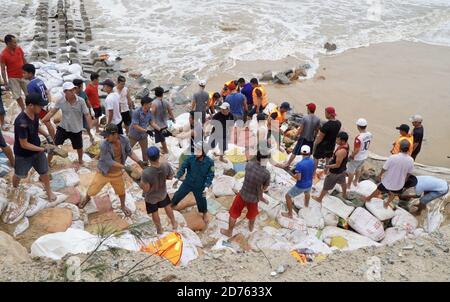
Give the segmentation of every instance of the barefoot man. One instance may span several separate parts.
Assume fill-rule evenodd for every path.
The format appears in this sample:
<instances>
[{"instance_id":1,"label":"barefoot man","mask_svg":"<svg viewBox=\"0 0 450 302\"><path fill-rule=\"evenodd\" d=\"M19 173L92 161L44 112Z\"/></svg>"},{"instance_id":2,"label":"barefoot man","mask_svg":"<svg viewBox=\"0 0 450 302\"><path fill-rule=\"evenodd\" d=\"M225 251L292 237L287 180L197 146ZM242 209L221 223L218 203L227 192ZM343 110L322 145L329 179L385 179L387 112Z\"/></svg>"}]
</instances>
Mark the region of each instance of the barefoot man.
<instances>
[{"instance_id":1,"label":"barefoot man","mask_svg":"<svg viewBox=\"0 0 450 302\"><path fill-rule=\"evenodd\" d=\"M167 192L166 181L172 179L174 175L174 172L170 165L166 162L160 162L160 152L158 148L154 146L147 149L147 155L150 161L150 167L145 168L142 174L140 185L145 194L145 198L147 214L151 214L154 223L158 234L162 234L163 230L158 212L159 207L164 209L171 222L174 231L177 229L177 225L171 205L171 201Z\"/></svg>"}]
</instances>

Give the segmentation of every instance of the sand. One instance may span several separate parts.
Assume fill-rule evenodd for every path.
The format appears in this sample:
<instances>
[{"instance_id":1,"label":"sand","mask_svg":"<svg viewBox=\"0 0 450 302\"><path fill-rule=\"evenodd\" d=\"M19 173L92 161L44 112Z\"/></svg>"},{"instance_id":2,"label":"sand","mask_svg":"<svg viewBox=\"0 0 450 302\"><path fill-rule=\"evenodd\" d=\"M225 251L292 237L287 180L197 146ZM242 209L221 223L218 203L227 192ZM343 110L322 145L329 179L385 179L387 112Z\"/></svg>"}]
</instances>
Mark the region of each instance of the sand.
<instances>
[{"instance_id":1,"label":"sand","mask_svg":"<svg viewBox=\"0 0 450 302\"><path fill-rule=\"evenodd\" d=\"M450 137L448 132L450 128L450 87L447 82L450 77L450 48L419 43L405 42L376 44L366 48L352 49L342 54L320 58L320 67L314 78L284 86L272 84L266 85L270 102L280 103L289 100L297 112L305 112L305 105L312 101L318 105L318 115L324 119L324 108L331 105L335 107L344 129L350 133L352 140L357 131L354 122L361 117L366 118L369 123L368 130L375 134L370 150L380 155L388 156L393 142L399 134L395 127L403 123L410 124L408 118L414 114L422 114L424 121L425 139L417 161L422 164L446 167L450 167ZM280 71L297 66L302 63L294 58L289 58L279 61L237 62L236 66L225 73L216 75L209 80L208 88L221 87L226 80L246 75L248 79L253 73L260 73L266 70Z\"/></svg>"}]
</instances>

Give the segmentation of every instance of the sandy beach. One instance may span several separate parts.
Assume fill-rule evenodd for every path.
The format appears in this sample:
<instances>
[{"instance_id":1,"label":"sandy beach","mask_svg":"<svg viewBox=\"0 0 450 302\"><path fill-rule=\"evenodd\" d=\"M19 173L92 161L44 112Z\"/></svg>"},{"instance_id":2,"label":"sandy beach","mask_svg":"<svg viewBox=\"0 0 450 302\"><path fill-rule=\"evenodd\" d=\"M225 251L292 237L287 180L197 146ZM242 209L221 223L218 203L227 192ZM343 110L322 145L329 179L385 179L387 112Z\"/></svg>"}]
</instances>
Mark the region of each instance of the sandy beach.
<instances>
[{"instance_id":1,"label":"sandy beach","mask_svg":"<svg viewBox=\"0 0 450 302\"><path fill-rule=\"evenodd\" d=\"M296 112L305 112L304 106L311 101L317 104L319 117L324 118L323 108L332 105L337 109L338 117L343 123L343 129L349 132L353 138L356 133L355 121L360 117L365 117L369 123L369 129L374 135L371 151L383 156L388 156L392 143L399 134L395 127L403 123L410 124L408 118L414 114L421 114L424 118L425 140L417 162L428 165L450 167L450 136L448 132L450 124L448 117L450 113L450 87L447 82L450 77L450 48L420 43L403 42L377 44L366 48L353 49L335 56L324 56L320 61L320 67L314 78L284 86L271 84L267 84L267 91L271 102L279 103L286 100L292 103ZM292 58L279 61L238 62L234 68L209 80L208 87L219 87L230 78L262 72L266 70L280 71L297 66L302 63Z\"/></svg>"}]
</instances>

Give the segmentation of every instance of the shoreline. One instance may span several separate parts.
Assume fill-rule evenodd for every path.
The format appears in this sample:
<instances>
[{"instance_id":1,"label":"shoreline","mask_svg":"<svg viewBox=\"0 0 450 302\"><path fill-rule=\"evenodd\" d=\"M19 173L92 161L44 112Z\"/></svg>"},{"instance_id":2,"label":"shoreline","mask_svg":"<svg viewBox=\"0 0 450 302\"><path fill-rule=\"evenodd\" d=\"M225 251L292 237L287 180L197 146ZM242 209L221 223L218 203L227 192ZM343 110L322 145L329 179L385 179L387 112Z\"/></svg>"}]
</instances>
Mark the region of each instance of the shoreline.
<instances>
[{"instance_id":1,"label":"shoreline","mask_svg":"<svg viewBox=\"0 0 450 302\"><path fill-rule=\"evenodd\" d=\"M377 43L368 47L352 49L339 54L321 56L319 68L313 78L294 82L290 85L266 84L269 101L278 104L284 101L290 101L296 112L305 113L304 105L312 101L318 105L317 114L323 119L323 109L327 106L334 106L343 125L343 130L348 131L352 141L356 131L355 121L360 117L365 117L369 122L368 130L374 134L374 141L371 147L371 151L381 156L388 156L391 145L398 135L395 127L403 123L410 124L409 117L414 114L421 114L424 118L425 137L421 152L417 159L420 164L450 168L450 136L441 130L448 129L447 118L450 114L450 90L446 81L450 76L450 47L432 45L419 42L402 42ZM261 61L239 62L232 69L209 78L207 87L219 87L231 78L246 75L249 81L249 75L267 70L280 71L305 63L294 58L287 58L279 61ZM188 87L190 92L194 88Z\"/></svg>"}]
</instances>

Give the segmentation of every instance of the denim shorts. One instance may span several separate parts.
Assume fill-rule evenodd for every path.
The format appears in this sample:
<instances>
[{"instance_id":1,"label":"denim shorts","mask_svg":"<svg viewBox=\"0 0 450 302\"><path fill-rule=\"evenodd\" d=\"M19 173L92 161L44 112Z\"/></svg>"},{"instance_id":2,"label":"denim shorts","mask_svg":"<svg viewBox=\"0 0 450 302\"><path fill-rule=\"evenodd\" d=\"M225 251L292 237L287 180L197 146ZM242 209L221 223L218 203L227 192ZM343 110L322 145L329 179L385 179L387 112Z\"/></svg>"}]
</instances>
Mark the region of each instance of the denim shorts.
<instances>
[{"instance_id":1,"label":"denim shorts","mask_svg":"<svg viewBox=\"0 0 450 302\"><path fill-rule=\"evenodd\" d=\"M31 168L34 168L39 175L43 175L47 173L49 169L47 158L44 152L40 152L33 155L29 157L23 157L16 155L15 162L15 175L19 178L26 178Z\"/></svg>"},{"instance_id":2,"label":"denim shorts","mask_svg":"<svg viewBox=\"0 0 450 302\"><path fill-rule=\"evenodd\" d=\"M289 196L294 197L298 196L303 193L309 193L311 191L311 187L307 188L300 188L296 186L293 186L287 193Z\"/></svg>"}]
</instances>

